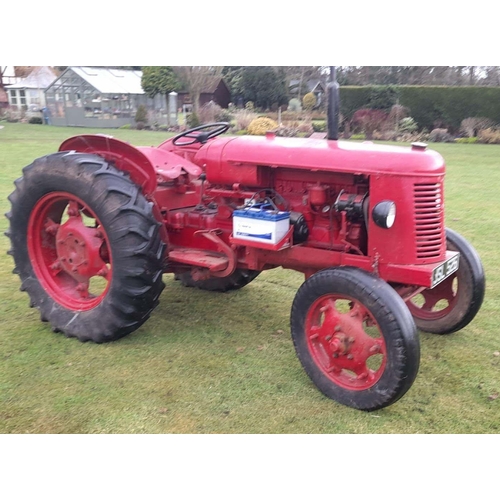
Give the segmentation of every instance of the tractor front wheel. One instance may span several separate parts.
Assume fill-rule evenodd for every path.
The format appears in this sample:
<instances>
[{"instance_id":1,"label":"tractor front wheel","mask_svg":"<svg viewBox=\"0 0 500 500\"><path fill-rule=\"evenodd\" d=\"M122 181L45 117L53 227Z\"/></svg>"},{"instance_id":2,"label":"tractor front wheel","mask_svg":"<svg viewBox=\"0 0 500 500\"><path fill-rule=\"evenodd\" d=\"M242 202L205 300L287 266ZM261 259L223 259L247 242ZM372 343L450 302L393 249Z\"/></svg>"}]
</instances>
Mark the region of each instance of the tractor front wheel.
<instances>
[{"instance_id":1,"label":"tractor front wheel","mask_svg":"<svg viewBox=\"0 0 500 500\"><path fill-rule=\"evenodd\" d=\"M422 331L437 334L450 334L463 328L471 322L481 307L485 292L485 276L481 261L476 251L466 239L451 229L446 229L447 250L460 252L459 268L456 272L432 289L426 289L411 299L407 304L418 328Z\"/></svg>"},{"instance_id":2,"label":"tractor front wheel","mask_svg":"<svg viewBox=\"0 0 500 500\"><path fill-rule=\"evenodd\" d=\"M137 329L149 316L157 304L159 296L164 286L162 280L162 263L164 244L160 236L160 224L153 215L151 203L146 200L138 187L127 176L110 165L99 156L72 152L61 152L41 158L23 170L23 177L15 181L16 189L9 197L12 207L7 216L10 220L11 253L15 262L14 272L20 275L22 290L29 294L32 306L39 309L42 321L49 321L53 330L83 341L105 342L115 340Z\"/></svg>"},{"instance_id":3,"label":"tractor front wheel","mask_svg":"<svg viewBox=\"0 0 500 500\"><path fill-rule=\"evenodd\" d=\"M347 267L320 270L304 282L296 294L291 311L291 332L297 355L307 374L323 394L339 403L358 409L368 411L379 409L394 403L409 390L418 372L420 356L419 342L414 322L403 300L386 282L360 269Z\"/></svg>"}]
</instances>

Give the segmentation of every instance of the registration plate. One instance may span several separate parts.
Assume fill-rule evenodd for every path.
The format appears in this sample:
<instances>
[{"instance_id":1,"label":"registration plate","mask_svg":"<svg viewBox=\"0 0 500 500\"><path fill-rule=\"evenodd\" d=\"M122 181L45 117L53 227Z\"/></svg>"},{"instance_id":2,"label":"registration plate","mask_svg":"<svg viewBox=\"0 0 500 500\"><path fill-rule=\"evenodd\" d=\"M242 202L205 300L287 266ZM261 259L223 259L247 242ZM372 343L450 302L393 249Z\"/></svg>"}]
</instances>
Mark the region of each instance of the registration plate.
<instances>
[{"instance_id":1,"label":"registration plate","mask_svg":"<svg viewBox=\"0 0 500 500\"><path fill-rule=\"evenodd\" d=\"M458 270L459 266L459 258L461 254L457 253L442 264L434 268L432 275L432 281L431 288L433 288Z\"/></svg>"}]
</instances>

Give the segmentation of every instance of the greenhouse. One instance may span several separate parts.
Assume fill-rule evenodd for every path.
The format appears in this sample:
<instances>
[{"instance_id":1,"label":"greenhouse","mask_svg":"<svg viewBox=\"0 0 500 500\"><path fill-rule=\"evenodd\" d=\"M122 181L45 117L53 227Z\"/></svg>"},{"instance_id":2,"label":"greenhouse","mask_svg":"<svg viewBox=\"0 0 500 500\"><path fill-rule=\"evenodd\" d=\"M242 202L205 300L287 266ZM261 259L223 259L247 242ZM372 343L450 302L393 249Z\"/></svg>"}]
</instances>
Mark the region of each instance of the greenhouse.
<instances>
[{"instance_id":1,"label":"greenhouse","mask_svg":"<svg viewBox=\"0 0 500 500\"><path fill-rule=\"evenodd\" d=\"M166 96L158 95L153 99L147 97L141 86L142 71L138 71L93 67L69 67L45 91L46 102L45 119L48 124L60 126L79 126L84 127L115 128L134 123L137 109L141 104L146 106L153 121L159 124L175 125L176 121L176 93L169 95L171 113L170 120L167 113Z\"/></svg>"}]
</instances>

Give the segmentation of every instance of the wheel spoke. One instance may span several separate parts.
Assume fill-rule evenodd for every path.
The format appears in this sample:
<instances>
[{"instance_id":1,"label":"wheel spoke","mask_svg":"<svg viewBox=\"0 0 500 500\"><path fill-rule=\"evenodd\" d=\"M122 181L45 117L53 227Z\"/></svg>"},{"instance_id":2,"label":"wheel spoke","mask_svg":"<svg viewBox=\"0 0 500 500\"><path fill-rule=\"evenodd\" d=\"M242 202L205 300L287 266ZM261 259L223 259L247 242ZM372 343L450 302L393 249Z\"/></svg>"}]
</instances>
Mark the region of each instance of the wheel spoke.
<instances>
[{"instance_id":1,"label":"wheel spoke","mask_svg":"<svg viewBox=\"0 0 500 500\"><path fill-rule=\"evenodd\" d=\"M67 212L69 217L75 217L81 219L81 215L80 210L83 206L78 203L78 202L74 200L70 200L68 204L68 208Z\"/></svg>"}]
</instances>

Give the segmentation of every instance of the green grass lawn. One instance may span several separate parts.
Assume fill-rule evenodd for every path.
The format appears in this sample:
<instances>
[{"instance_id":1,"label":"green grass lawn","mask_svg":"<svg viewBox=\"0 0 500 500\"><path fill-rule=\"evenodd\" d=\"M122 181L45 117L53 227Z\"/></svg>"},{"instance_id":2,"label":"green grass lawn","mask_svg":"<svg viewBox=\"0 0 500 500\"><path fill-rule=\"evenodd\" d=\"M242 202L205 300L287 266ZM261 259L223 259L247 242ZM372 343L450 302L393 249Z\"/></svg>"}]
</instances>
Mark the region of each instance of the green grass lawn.
<instances>
[{"instance_id":1,"label":"green grass lawn","mask_svg":"<svg viewBox=\"0 0 500 500\"><path fill-rule=\"evenodd\" d=\"M166 285L159 307L138 331L115 343L100 345L79 342L52 332L48 324L40 322L38 311L29 308L27 295L19 291L19 277L12 274L13 260L7 254L9 238L0 237L0 433L343 433L442 433L498 433L500 429L500 336L498 331L500 308L500 258L498 254L500 218L500 146L483 145L432 144L447 161L446 200L447 225L468 238L481 255L486 272L487 287L484 305L474 322L461 331L447 337L421 333L421 370L412 388L397 404L369 414L344 407L324 397L311 383L296 358L289 332L289 314L292 300L304 277L300 274L279 269L264 273L247 287L235 293L216 294L183 287L169 275L163 277ZM0 131L0 207L3 214L11 208L7 199L23 167L38 157L55 151L65 138L82 133L105 133L138 145L158 145L168 137L166 133L128 130L94 130L5 123ZM7 229L7 218L0 220L1 234Z\"/></svg>"}]
</instances>

